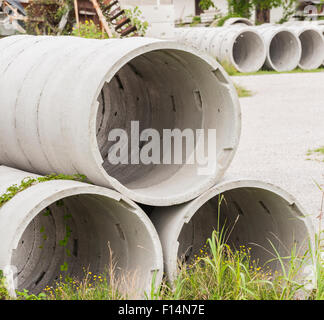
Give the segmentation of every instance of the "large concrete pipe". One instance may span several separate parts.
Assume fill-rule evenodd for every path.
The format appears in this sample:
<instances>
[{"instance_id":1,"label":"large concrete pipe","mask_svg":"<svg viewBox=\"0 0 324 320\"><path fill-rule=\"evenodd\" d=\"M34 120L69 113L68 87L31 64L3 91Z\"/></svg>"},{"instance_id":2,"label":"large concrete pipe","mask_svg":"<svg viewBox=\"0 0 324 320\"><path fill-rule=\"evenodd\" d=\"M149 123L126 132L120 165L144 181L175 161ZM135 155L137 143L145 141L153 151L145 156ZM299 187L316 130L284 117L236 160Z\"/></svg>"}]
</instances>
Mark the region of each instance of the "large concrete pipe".
<instances>
[{"instance_id":1,"label":"large concrete pipe","mask_svg":"<svg viewBox=\"0 0 324 320\"><path fill-rule=\"evenodd\" d=\"M248 26L253 26L253 23L249 19L240 17L234 17L226 20L223 26L225 27L230 26L232 26L238 24L242 24Z\"/></svg>"},{"instance_id":2,"label":"large concrete pipe","mask_svg":"<svg viewBox=\"0 0 324 320\"><path fill-rule=\"evenodd\" d=\"M226 61L231 64L240 72L256 72L263 66L266 56L266 50L264 42L262 38L254 28L242 25L235 25L231 27L215 28L176 28L176 36L179 41L192 45L198 49L205 51L222 62Z\"/></svg>"},{"instance_id":3,"label":"large concrete pipe","mask_svg":"<svg viewBox=\"0 0 324 320\"><path fill-rule=\"evenodd\" d=\"M290 71L296 68L300 62L301 56L301 44L299 39L294 32L285 27L264 24L264 25L257 27L257 29L263 37L266 45L267 55L265 65L268 69L280 72L281 71Z\"/></svg>"},{"instance_id":4,"label":"large concrete pipe","mask_svg":"<svg viewBox=\"0 0 324 320\"><path fill-rule=\"evenodd\" d=\"M101 186L112 187L137 202L162 206L176 204L193 199L220 180L235 154L240 137L240 109L237 94L231 80L221 66L212 58L175 42L146 38L136 38L108 40L97 40L68 37L47 37L17 36L0 40L0 108L2 115L0 119L0 163L40 174L55 173L83 173L92 182ZM148 128L156 129L161 137L165 129L202 129L206 136L209 129L217 129L217 143L213 150L217 155L217 165L214 171L207 175L199 175L198 164L135 164L143 145L136 144L136 135L131 125L132 121L139 121L139 133ZM135 136L135 146L119 164L112 164L107 157L116 142L108 141L108 133L117 128L127 130L129 148L133 143L131 134ZM162 151L162 143L158 141L161 155L173 152L167 147Z\"/></svg>"},{"instance_id":5,"label":"large concrete pipe","mask_svg":"<svg viewBox=\"0 0 324 320\"><path fill-rule=\"evenodd\" d=\"M238 180L222 182L194 200L185 204L164 208L153 208L149 215L158 231L162 244L166 274L170 280L174 279L177 273L177 265L179 260L189 264L193 260L195 255L199 256L206 242L207 238L211 237L213 230L220 230L224 227L227 232L225 238L234 251L241 246L251 247L251 258L259 262L260 266L276 256L270 242L270 240L282 257L291 255L290 249L296 244L298 250L305 250L308 244L308 237L312 229L312 225L305 216L303 210L293 197L286 192L275 186L264 182L249 180ZM274 260L269 266L274 271L280 265ZM224 199L220 201L222 194Z\"/></svg>"},{"instance_id":6,"label":"large concrete pipe","mask_svg":"<svg viewBox=\"0 0 324 320\"><path fill-rule=\"evenodd\" d=\"M324 60L324 39L323 35L318 28L310 26L306 27L307 26L292 26L288 28L293 31L298 36L301 43L302 52L301 54L301 58L298 65L301 69L307 70L316 69L321 66Z\"/></svg>"},{"instance_id":7,"label":"large concrete pipe","mask_svg":"<svg viewBox=\"0 0 324 320\"><path fill-rule=\"evenodd\" d=\"M156 284L161 281L163 270L163 261L161 245L157 234L151 222L144 212L133 202L115 191L80 182L68 180L53 180L36 184L18 193L10 200L0 207L0 270L4 270L7 276L7 281L11 294L14 295L14 289L26 289L33 293L37 293L43 290L46 285L54 285L61 274L64 279L67 274L75 279L83 280L85 276L84 269L97 275L108 272L110 263L115 264L115 275L117 279L123 279L127 282L133 281L139 296L149 291L153 274L156 273ZM26 183L26 177L38 177L32 174L0 165L0 195L4 194L9 186L20 185L23 178ZM62 271L60 266L65 266L66 270Z\"/></svg>"}]
</instances>

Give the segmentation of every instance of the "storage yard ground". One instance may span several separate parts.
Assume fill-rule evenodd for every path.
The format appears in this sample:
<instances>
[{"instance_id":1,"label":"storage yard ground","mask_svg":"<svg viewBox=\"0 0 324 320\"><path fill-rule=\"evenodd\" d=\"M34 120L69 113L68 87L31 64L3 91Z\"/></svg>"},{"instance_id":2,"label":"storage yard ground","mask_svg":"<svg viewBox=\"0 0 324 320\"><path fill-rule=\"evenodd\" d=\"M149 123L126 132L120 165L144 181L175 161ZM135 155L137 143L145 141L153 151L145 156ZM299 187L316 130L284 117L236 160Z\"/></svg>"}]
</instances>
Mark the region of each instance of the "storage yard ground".
<instances>
[{"instance_id":1,"label":"storage yard ground","mask_svg":"<svg viewBox=\"0 0 324 320\"><path fill-rule=\"evenodd\" d=\"M324 184L324 156L319 153L308 154L308 150L313 150L324 146L324 72L318 73L278 74L231 77L235 82L253 92L253 96L240 99L242 111L242 135L238 150L233 162L227 173L226 178L236 177L262 179L280 186L284 188L295 196L310 215L316 218L320 211L322 196L314 181L320 184Z\"/></svg>"}]
</instances>

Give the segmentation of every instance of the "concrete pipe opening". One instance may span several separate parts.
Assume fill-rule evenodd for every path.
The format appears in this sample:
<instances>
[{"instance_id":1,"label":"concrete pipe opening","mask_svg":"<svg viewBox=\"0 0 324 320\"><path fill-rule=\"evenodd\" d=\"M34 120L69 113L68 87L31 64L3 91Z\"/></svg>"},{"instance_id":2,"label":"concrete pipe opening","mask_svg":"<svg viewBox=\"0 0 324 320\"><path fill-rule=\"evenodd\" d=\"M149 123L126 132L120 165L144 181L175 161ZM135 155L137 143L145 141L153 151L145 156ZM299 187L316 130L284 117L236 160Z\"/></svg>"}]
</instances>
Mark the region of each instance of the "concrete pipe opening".
<instances>
[{"instance_id":1,"label":"concrete pipe opening","mask_svg":"<svg viewBox=\"0 0 324 320\"><path fill-rule=\"evenodd\" d=\"M238 181L221 184L190 203L179 206L175 206L164 212L162 207L154 209L151 217L159 233L165 257L165 271L170 280L175 278L177 270L177 261L183 261L189 264L196 256L200 256L200 250L204 248L207 239L211 237L213 230L220 230L224 228L228 245L234 250L238 249L242 246L251 247L251 259L258 261L260 266L266 264L274 271L281 268L278 261L268 262L276 257L270 242L275 246L281 256L289 256L292 248L296 245L298 252L304 253L307 247L310 224L306 219L301 208L290 195L274 186L256 181Z\"/></svg>"},{"instance_id":2,"label":"concrete pipe opening","mask_svg":"<svg viewBox=\"0 0 324 320\"><path fill-rule=\"evenodd\" d=\"M138 121L139 133L151 128L157 131L162 140L165 129L176 129L185 130L192 129L194 133L197 129L215 128L217 132L217 152L220 156L219 168L227 167L236 147L235 141L238 136L235 120L233 99L228 80L221 69L213 69L198 57L188 53L174 50L161 50L146 53L130 61L121 68L110 81L105 83L98 98L99 106L97 116L97 135L98 147L104 161L102 166L109 175L115 179L112 183L114 187L137 201L148 204L165 205L183 202L199 194L218 180L223 173L223 169L208 176L200 176L198 170L199 164L189 165L185 164L163 164L163 154L169 153L174 154L174 143L165 150L163 144L159 139L160 164L143 164L140 159L139 164L132 163L132 158L140 158L142 149L148 143L141 140L138 151L131 150L129 145L128 159L116 165L109 160L109 153L115 141L107 141L108 133L115 129L122 128L126 130L128 137L134 134L134 129L131 125L132 121ZM225 152L224 148L228 143L232 146ZM232 136L229 141L228 133Z\"/></svg>"},{"instance_id":3,"label":"concrete pipe opening","mask_svg":"<svg viewBox=\"0 0 324 320\"><path fill-rule=\"evenodd\" d=\"M250 31L243 31L239 33L235 40L233 47L232 54L233 64L239 72L255 72L259 70L263 65L265 61L266 55L266 51L265 46L263 40L259 34L252 30Z\"/></svg>"},{"instance_id":4,"label":"concrete pipe opening","mask_svg":"<svg viewBox=\"0 0 324 320\"><path fill-rule=\"evenodd\" d=\"M98 185L113 188L136 202L164 206L180 203L193 199L219 181L230 164L236 151L240 135L240 109L237 94L231 80L215 59L178 43L147 38L136 38L109 40L92 40L69 37L25 37L12 39L10 48L4 45L10 40L4 39L2 49L6 48L9 61L0 61L0 85L0 97L6 97L0 105L0 110L10 110L0 121L0 163L39 174L55 173L83 173L90 181ZM217 140L212 152L217 153L217 166L209 175L199 175L200 164L173 164L164 164L162 155L172 153L174 144L164 149L162 142L141 135L145 129L153 129L162 138L164 129L183 131L188 128L194 133L201 128L206 137L209 129L216 129ZM109 161L108 155L113 153L119 140L108 142L108 136L115 128L126 131L128 142L121 145L122 151L128 150L128 155L120 157L118 165ZM160 161L144 164L140 155L150 145L160 152ZM133 122L137 122L141 141L136 142L136 123L132 126ZM10 144L6 137L12 137ZM14 52L20 52L17 58Z\"/></svg>"},{"instance_id":5,"label":"concrete pipe opening","mask_svg":"<svg viewBox=\"0 0 324 320\"><path fill-rule=\"evenodd\" d=\"M301 43L302 49L301 60L300 58L299 67L302 69L307 70L316 69L320 67L323 62L324 58L324 42L322 34L318 31L313 29L309 29L304 31L299 34L299 38Z\"/></svg>"},{"instance_id":6,"label":"concrete pipe opening","mask_svg":"<svg viewBox=\"0 0 324 320\"><path fill-rule=\"evenodd\" d=\"M300 60L301 52L301 46L299 41L297 37L290 31L283 30L275 33L272 39L271 39L268 51L268 57L269 67L273 70L280 72L281 71L289 71L294 69L297 67Z\"/></svg>"},{"instance_id":7,"label":"concrete pipe opening","mask_svg":"<svg viewBox=\"0 0 324 320\"><path fill-rule=\"evenodd\" d=\"M155 230L149 219L137 205L114 191L73 181L58 181L53 181L40 183L27 189L14 197L0 209L1 247L1 267L12 266L15 276L15 289L21 290L26 289L33 293L38 293L48 286L55 285L60 279L60 275L64 278L68 276L81 281L85 279L88 271L97 276L104 274L109 278L109 268L114 265L115 270L113 275L116 279L116 286L123 292L127 292L135 298L143 297L144 291L149 292L153 273L157 272L157 282L161 281L163 269L163 262L161 245ZM0 181L9 177L13 174L21 176L21 172L15 173L11 168L5 176L0 177Z\"/></svg>"}]
</instances>

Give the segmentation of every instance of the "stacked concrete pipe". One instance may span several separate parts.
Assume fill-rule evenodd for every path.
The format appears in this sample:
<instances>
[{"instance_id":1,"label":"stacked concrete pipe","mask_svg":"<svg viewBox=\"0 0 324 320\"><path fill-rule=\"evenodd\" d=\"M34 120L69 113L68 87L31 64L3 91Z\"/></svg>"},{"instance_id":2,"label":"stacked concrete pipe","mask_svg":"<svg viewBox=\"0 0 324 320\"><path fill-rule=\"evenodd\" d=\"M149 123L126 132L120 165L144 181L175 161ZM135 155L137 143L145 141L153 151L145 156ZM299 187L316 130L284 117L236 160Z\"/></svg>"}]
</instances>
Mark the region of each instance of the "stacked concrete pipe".
<instances>
[{"instance_id":1,"label":"stacked concrete pipe","mask_svg":"<svg viewBox=\"0 0 324 320\"><path fill-rule=\"evenodd\" d=\"M176 28L175 35L176 39L182 42L193 46L208 53L222 62L227 62L231 64L240 72L256 72L263 66L266 56L266 49L262 38L255 29L244 24L235 24L231 27L211 28Z\"/></svg>"},{"instance_id":2,"label":"stacked concrete pipe","mask_svg":"<svg viewBox=\"0 0 324 320\"><path fill-rule=\"evenodd\" d=\"M198 248L203 245L215 227L218 211L217 198L223 193L227 202L221 205L222 223L236 224L228 242L234 246L256 243L252 253L263 262L269 257L262 249L269 249L267 238L271 240L282 254L282 247L290 248L295 242L302 249L310 228L301 208L291 196L274 186L256 181L242 181L220 182L236 151L240 138L241 116L237 95L231 80L215 59L192 48L173 42L142 38L133 38L121 40L92 40L69 37L48 37L15 36L0 40L0 101L0 193L32 173L15 170L19 169L38 174L60 173L67 174L82 173L95 185L72 181L52 181L36 184L18 194L0 208L0 269L15 264L18 270L18 288L26 288L36 292L58 276L60 264L68 259L75 276L81 277L81 267L90 266L94 272L100 272L109 261L108 240L121 270L140 272L139 280L145 289L155 270L158 274L156 284L161 280L161 248L154 229L144 213L133 201L141 203L148 211L162 242L166 275L173 280L175 276L177 259L184 256L189 261ZM130 122L139 119L139 132L152 127L161 134L164 129L203 129L204 134L210 129L217 129L217 142L214 148L217 158L216 169L208 175L199 175L198 165L155 165L135 164L131 164L113 165L106 160L111 146L106 136L115 128L125 129L129 135L132 129ZM64 250L54 245L63 235L62 209L56 205L62 198L72 218L71 257L64 257ZM238 26L221 31L225 37L221 44L220 56L231 50L240 32ZM211 44L213 30L195 44L217 51ZM50 234L48 247L42 244L37 228L43 226ZM34 243L36 247L43 246L43 250L30 249ZM50 218L42 214L49 209L51 213ZM138 150L129 157L138 156ZM163 149L163 154L172 151ZM263 37L270 38L267 32ZM185 32L182 37L190 36Z\"/></svg>"},{"instance_id":3,"label":"stacked concrete pipe","mask_svg":"<svg viewBox=\"0 0 324 320\"><path fill-rule=\"evenodd\" d=\"M165 208L159 207L151 208L149 214L159 234L163 247L165 273L172 282L177 274L179 261L184 262L188 265L192 263L196 256L200 256L207 239L211 237L213 230L225 230L224 237L233 250L239 250L240 246L251 247L251 257L261 265L266 264L273 271L282 271L277 255L272 246L276 248L281 257L290 255L294 246L299 254L305 253L308 248L309 236L313 233L312 224L294 197L278 187L261 181L247 180L233 180L220 183L189 203Z\"/></svg>"},{"instance_id":4,"label":"stacked concrete pipe","mask_svg":"<svg viewBox=\"0 0 324 320\"><path fill-rule=\"evenodd\" d=\"M292 21L285 23L285 27L286 26L293 29L298 31L300 29L308 32L305 34L304 32L304 45L306 48L306 56L312 57L316 57L315 60L320 54L324 55L322 45L320 44L319 37L316 33L320 33L322 36L322 40L324 43L324 23L321 19L316 21ZM311 46L309 49L307 46L309 43ZM321 52L318 50L322 50ZM324 62L324 57L323 60Z\"/></svg>"},{"instance_id":5,"label":"stacked concrete pipe","mask_svg":"<svg viewBox=\"0 0 324 320\"><path fill-rule=\"evenodd\" d=\"M308 70L315 69L319 68L322 64L324 60L324 40L322 32L318 28L310 26L292 26L288 28L294 32L295 32L299 39L301 43L302 52L301 54L301 58L298 65L301 69Z\"/></svg>"},{"instance_id":6,"label":"stacked concrete pipe","mask_svg":"<svg viewBox=\"0 0 324 320\"><path fill-rule=\"evenodd\" d=\"M115 189L131 199L144 204L166 206L185 202L197 197L220 180L236 152L240 135L240 107L235 89L227 74L215 60L177 43L147 38L132 38L120 40L93 40L70 37L49 37L13 36L0 40L0 111L0 163L5 165L40 174L55 172L68 174L83 173L93 184ZM206 135L209 129L217 129L217 144L214 150L218 159L216 169L208 175L198 175L196 165L186 164L162 165L126 164L112 165L107 159L108 151L114 142L108 142L108 133L115 128L125 129L130 138L132 120L138 120L140 133L147 128L154 128L162 135L164 129L202 129ZM131 163L130 157L138 156L140 149L131 155L124 161Z\"/></svg>"},{"instance_id":7,"label":"stacked concrete pipe","mask_svg":"<svg viewBox=\"0 0 324 320\"><path fill-rule=\"evenodd\" d=\"M265 42L267 53L267 55L265 63L265 67L271 70L278 71L290 71L296 68L300 62L302 50L300 41L296 34L285 27L268 24L265 24L256 28L262 36Z\"/></svg>"},{"instance_id":8,"label":"stacked concrete pipe","mask_svg":"<svg viewBox=\"0 0 324 320\"><path fill-rule=\"evenodd\" d=\"M31 293L38 293L44 289L46 285L54 285L59 279L60 275L68 274L75 279L84 280L86 270L98 275L106 272L108 267L115 264L115 276L120 279L124 278L127 284L133 282L135 291L130 294L138 293L137 297L144 297L144 292L149 292L153 275L155 273L157 283L161 282L163 270L163 261L161 245L157 234L150 220L138 205L116 191L76 181L66 180L54 180L35 184L18 193L9 201L0 207L0 270L4 270L10 294L14 296L16 290L28 289ZM8 187L19 185L29 177L37 179L36 175L0 165L0 194L5 193ZM62 246L60 241L65 238L68 226L71 233L66 245ZM60 267L66 263L68 269L63 273ZM121 281L119 289L125 290ZM111 262L111 253L113 258Z\"/></svg>"}]
</instances>

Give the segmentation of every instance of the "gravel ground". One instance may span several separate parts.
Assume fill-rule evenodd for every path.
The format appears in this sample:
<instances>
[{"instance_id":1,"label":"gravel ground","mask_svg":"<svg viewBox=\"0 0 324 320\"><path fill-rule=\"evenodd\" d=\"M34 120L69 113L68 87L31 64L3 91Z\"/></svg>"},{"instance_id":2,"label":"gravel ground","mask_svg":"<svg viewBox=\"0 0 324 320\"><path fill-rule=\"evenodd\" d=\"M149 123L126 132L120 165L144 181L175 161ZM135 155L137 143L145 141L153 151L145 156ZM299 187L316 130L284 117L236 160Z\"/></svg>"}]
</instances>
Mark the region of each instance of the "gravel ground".
<instances>
[{"instance_id":1,"label":"gravel ground","mask_svg":"<svg viewBox=\"0 0 324 320\"><path fill-rule=\"evenodd\" d=\"M314 181L324 184L324 162L319 161L320 157L312 156L313 160L308 160L307 151L324 145L324 73L300 73L296 74L282 74L232 77L233 81L253 92L253 96L240 99L242 111L242 133L239 148L232 164L225 178L252 178L264 180L278 185L294 195L309 215L316 217L320 211L322 196Z\"/></svg>"}]
</instances>

